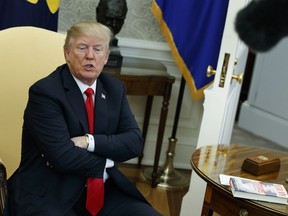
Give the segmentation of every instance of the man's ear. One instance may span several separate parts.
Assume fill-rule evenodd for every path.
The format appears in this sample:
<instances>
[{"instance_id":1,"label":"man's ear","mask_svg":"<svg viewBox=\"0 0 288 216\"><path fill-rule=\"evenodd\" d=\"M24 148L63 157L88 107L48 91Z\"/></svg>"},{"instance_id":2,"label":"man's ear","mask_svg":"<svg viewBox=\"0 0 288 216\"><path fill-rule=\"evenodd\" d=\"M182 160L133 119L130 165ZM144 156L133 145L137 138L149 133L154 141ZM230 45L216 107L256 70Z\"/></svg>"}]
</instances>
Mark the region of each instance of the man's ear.
<instances>
[{"instance_id":1,"label":"man's ear","mask_svg":"<svg viewBox=\"0 0 288 216\"><path fill-rule=\"evenodd\" d=\"M64 47L63 50L64 51L64 55L66 62L69 62L69 53L70 53L69 49Z\"/></svg>"},{"instance_id":2,"label":"man's ear","mask_svg":"<svg viewBox=\"0 0 288 216\"><path fill-rule=\"evenodd\" d=\"M236 17L235 24L235 29L239 36L241 40L249 46L253 50L257 52L264 52L269 50L273 47L284 37L288 35L288 0L254 0L249 3L246 7L239 11Z\"/></svg>"}]
</instances>

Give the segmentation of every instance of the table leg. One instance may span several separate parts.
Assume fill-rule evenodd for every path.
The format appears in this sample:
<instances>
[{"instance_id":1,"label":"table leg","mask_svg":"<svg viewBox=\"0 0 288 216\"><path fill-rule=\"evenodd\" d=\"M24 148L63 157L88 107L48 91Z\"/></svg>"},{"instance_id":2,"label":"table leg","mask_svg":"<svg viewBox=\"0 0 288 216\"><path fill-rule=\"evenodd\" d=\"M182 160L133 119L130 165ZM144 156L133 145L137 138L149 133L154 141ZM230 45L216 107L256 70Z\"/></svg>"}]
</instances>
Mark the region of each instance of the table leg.
<instances>
[{"instance_id":1,"label":"table leg","mask_svg":"<svg viewBox=\"0 0 288 216\"><path fill-rule=\"evenodd\" d=\"M156 187L157 185L157 178L159 161L162 145L165 129L166 121L168 112L168 108L171 90L171 86L173 85L170 85L170 88L168 85L167 91L168 89L167 93L164 97L162 104L161 112L160 116L160 120L159 124L158 131L157 141L155 154L154 161L152 176L151 175L152 180L151 185L152 187Z\"/></svg>"},{"instance_id":2,"label":"table leg","mask_svg":"<svg viewBox=\"0 0 288 216\"><path fill-rule=\"evenodd\" d=\"M149 122L151 114L152 105L153 101L153 96L150 96L150 94L147 98L145 111L144 122L143 121L142 135L144 140L144 144L143 149L141 154L138 158L138 168L142 167L141 166L141 163L144 155L143 153L145 145L146 138L148 129Z\"/></svg>"},{"instance_id":3,"label":"table leg","mask_svg":"<svg viewBox=\"0 0 288 216\"><path fill-rule=\"evenodd\" d=\"M204 216L213 216L213 211L210 207L211 199L212 199L213 189L211 186L207 185L206 189L205 194L202 210L202 211L201 215Z\"/></svg>"}]
</instances>

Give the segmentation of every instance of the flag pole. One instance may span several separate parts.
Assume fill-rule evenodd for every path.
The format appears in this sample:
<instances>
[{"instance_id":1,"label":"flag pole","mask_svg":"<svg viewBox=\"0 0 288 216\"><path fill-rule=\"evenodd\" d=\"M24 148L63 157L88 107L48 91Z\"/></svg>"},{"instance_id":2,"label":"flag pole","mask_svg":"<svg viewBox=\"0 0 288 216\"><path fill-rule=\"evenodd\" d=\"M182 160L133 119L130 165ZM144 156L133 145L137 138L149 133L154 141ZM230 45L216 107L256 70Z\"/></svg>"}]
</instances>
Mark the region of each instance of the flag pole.
<instances>
[{"instance_id":1,"label":"flag pole","mask_svg":"<svg viewBox=\"0 0 288 216\"><path fill-rule=\"evenodd\" d=\"M186 81L182 75L181 81L176 109L174 119L173 127L171 136L169 139L169 143L168 148L166 154L166 159L162 167L158 169L157 176L157 187L159 187L167 189L176 189L187 188L189 185L189 178L184 177L178 170L177 172L174 168L173 161L175 153L175 149L177 140L176 136L181 108ZM142 178L147 181L150 182L152 181L151 173L152 175L152 169L145 169L143 173L142 174Z\"/></svg>"}]
</instances>

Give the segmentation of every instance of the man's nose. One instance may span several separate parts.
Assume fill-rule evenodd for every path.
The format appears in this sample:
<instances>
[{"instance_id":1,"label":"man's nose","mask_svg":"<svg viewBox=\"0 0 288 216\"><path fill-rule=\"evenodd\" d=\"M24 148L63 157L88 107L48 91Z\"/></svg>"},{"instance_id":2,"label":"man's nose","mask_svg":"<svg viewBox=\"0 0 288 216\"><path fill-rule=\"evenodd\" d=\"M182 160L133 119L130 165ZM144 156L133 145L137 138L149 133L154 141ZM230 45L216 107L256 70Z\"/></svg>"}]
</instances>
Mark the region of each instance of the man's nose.
<instances>
[{"instance_id":1,"label":"man's nose","mask_svg":"<svg viewBox=\"0 0 288 216\"><path fill-rule=\"evenodd\" d=\"M93 47L89 47L87 50L86 57L89 58L94 58L94 51Z\"/></svg>"}]
</instances>

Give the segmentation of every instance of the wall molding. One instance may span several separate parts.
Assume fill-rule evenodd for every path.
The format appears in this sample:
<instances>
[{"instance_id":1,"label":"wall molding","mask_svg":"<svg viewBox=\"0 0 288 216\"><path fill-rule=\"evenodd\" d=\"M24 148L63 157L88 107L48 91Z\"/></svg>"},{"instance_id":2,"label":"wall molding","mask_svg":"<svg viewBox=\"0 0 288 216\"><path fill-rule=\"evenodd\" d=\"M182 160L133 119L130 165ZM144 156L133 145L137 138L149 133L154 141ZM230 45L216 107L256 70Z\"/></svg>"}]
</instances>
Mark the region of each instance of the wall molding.
<instances>
[{"instance_id":1,"label":"wall molding","mask_svg":"<svg viewBox=\"0 0 288 216\"><path fill-rule=\"evenodd\" d=\"M120 48L121 52L123 56L132 57L142 58L147 59L151 59L160 61L165 62L169 62L175 64L173 58L171 54L170 49L167 43L150 41L137 39L127 38L118 38L118 45Z\"/></svg>"}]
</instances>

